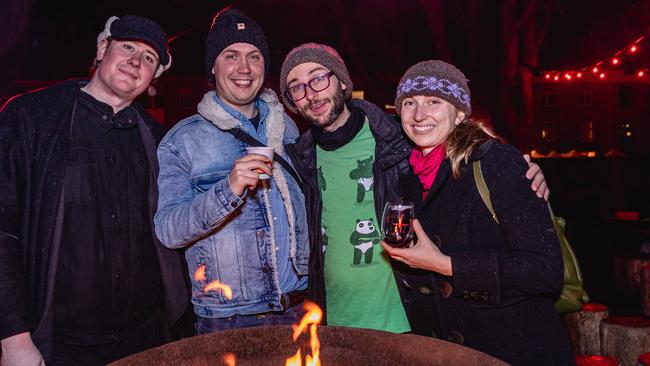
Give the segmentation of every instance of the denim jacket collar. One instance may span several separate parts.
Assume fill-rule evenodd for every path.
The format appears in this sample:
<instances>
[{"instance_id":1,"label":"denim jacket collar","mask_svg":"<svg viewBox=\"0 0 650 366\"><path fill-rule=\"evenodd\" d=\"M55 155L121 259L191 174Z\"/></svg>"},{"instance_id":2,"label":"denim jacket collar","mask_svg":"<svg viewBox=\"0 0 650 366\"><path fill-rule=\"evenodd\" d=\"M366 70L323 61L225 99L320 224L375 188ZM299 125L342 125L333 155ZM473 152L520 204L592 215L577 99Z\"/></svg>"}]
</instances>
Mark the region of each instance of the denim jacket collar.
<instances>
[{"instance_id":1,"label":"denim jacket collar","mask_svg":"<svg viewBox=\"0 0 650 366\"><path fill-rule=\"evenodd\" d=\"M266 141L267 146L274 147L275 154L284 155L284 138L286 123L284 118L285 114L283 107L274 91L270 89L264 89L255 101L260 113L267 113L265 121ZM244 120L252 129L252 124L240 113L231 108L227 108L217 97L214 90L206 93L197 108L200 115L222 130L229 130L235 128L241 128L246 131ZM296 271L300 272L295 260L296 254L295 216L286 176L282 169L280 164L273 164L272 172L274 181L282 197L290 227L290 256ZM273 220L270 207L267 207L272 230ZM260 108L261 103L266 106Z\"/></svg>"},{"instance_id":2,"label":"denim jacket collar","mask_svg":"<svg viewBox=\"0 0 650 366\"><path fill-rule=\"evenodd\" d=\"M246 132L254 136L257 134L252 123L250 123L250 119L234 108L228 105L215 93L214 98L216 103L232 116L238 120L242 125L242 129ZM265 102L258 97L255 101L255 106L259 114L260 120L260 126L263 126L265 121L269 114L269 109Z\"/></svg>"},{"instance_id":3,"label":"denim jacket collar","mask_svg":"<svg viewBox=\"0 0 650 366\"><path fill-rule=\"evenodd\" d=\"M284 109L273 89L263 89L255 102L261 115L260 121L265 121L265 127L267 139L267 145L274 148L275 152L281 155L284 153L284 143L283 141L285 132ZM253 129L252 125L245 116L224 104L216 95L215 91L211 91L206 93L198 106L198 113L220 129L225 130L229 130L235 128L240 128L250 133L249 129Z\"/></svg>"}]
</instances>

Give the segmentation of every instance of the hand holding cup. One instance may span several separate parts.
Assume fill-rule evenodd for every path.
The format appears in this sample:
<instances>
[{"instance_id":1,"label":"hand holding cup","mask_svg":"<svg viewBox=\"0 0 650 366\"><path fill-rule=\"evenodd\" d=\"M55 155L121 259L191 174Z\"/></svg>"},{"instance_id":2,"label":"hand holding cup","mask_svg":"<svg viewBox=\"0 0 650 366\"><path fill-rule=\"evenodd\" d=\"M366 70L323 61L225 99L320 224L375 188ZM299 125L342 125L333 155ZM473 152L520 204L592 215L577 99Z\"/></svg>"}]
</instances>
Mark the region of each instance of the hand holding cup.
<instances>
[{"instance_id":1,"label":"hand holding cup","mask_svg":"<svg viewBox=\"0 0 650 366\"><path fill-rule=\"evenodd\" d=\"M270 158L266 155L255 153L250 153L235 161L228 177L230 187L233 193L240 197L246 188L251 189L251 190L256 188L260 179L263 179L262 176L270 177L272 174L272 154Z\"/></svg>"}]
</instances>

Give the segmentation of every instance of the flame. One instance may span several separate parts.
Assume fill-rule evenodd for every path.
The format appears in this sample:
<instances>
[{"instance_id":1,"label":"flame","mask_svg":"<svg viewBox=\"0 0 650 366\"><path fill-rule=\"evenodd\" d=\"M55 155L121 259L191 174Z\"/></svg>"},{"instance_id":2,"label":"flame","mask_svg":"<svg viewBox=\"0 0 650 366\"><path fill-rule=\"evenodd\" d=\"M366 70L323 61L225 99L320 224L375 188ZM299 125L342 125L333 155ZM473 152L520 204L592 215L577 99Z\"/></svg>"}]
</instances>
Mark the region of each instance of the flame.
<instances>
[{"instance_id":1,"label":"flame","mask_svg":"<svg viewBox=\"0 0 650 366\"><path fill-rule=\"evenodd\" d=\"M204 287L203 291L206 292L212 291L221 290L226 298L230 300L232 299L232 291L231 287L225 284L220 283L220 282L216 280L209 283ZM195 272L194 277L195 281L200 282L206 282L206 265L200 265Z\"/></svg>"},{"instance_id":2,"label":"flame","mask_svg":"<svg viewBox=\"0 0 650 366\"><path fill-rule=\"evenodd\" d=\"M306 366L321 366L319 355L320 351L320 342L317 333L317 324L311 324L310 327L310 343L311 351L312 355L306 355Z\"/></svg>"},{"instance_id":3,"label":"flame","mask_svg":"<svg viewBox=\"0 0 650 366\"><path fill-rule=\"evenodd\" d=\"M311 355L306 355L305 362L306 366L321 366L319 355L320 353L320 342L317 333L317 327L320 323L322 319L322 311L319 306L314 303L309 301L305 301L303 307L306 313L301 320L298 325L293 325L293 341L296 342L301 333L305 333L309 328ZM287 359L285 365L286 366L301 366L300 348L296 355Z\"/></svg>"},{"instance_id":4,"label":"flame","mask_svg":"<svg viewBox=\"0 0 650 366\"><path fill-rule=\"evenodd\" d=\"M285 363L285 366L302 366L301 350L299 348L295 355L288 358L287 359Z\"/></svg>"},{"instance_id":5,"label":"flame","mask_svg":"<svg viewBox=\"0 0 650 366\"><path fill-rule=\"evenodd\" d=\"M222 290L224 296L228 299L232 299L232 291L231 287L225 284L220 283L218 280L214 280L206 285L204 289L204 292L214 291L219 289Z\"/></svg>"},{"instance_id":6,"label":"flame","mask_svg":"<svg viewBox=\"0 0 650 366\"><path fill-rule=\"evenodd\" d=\"M322 310L314 303L309 301L305 301L303 307L307 312L303 317L298 325L293 325L293 338L294 342L298 339L299 335L306 330L308 325L313 324L315 325L320 324L322 317Z\"/></svg>"},{"instance_id":7,"label":"flame","mask_svg":"<svg viewBox=\"0 0 650 366\"><path fill-rule=\"evenodd\" d=\"M205 265L200 265L195 272L194 277L195 281L204 281L206 280L205 269Z\"/></svg>"},{"instance_id":8,"label":"flame","mask_svg":"<svg viewBox=\"0 0 650 366\"><path fill-rule=\"evenodd\" d=\"M236 358L234 354L232 353L227 353L223 355L223 360L226 365L227 366L236 366Z\"/></svg>"}]
</instances>

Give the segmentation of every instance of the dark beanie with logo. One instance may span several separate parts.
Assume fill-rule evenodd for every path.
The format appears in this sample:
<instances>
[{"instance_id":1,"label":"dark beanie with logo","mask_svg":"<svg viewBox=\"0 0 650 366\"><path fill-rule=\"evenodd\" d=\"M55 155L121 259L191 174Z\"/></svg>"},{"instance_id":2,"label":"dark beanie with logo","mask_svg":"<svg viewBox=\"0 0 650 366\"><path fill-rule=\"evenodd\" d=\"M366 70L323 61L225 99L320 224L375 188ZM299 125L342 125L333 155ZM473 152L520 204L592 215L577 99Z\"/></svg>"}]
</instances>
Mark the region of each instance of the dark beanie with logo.
<instances>
[{"instance_id":1,"label":"dark beanie with logo","mask_svg":"<svg viewBox=\"0 0 650 366\"><path fill-rule=\"evenodd\" d=\"M268 76L270 69L270 60L269 51L266 38L261 28L255 21L244 14L240 10L230 8L218 14L213 21L206 42L206 49L205 60L206 72L210 76L216 57L226 48L232 44L237 43L247 43L253 45L258 48L264 59L265 75Z\"/></svg>"},{"instance_id":2,"label":"dark beanie with logo","mask_svg":"<svg viewBox=\"0 0 650 366\"><path fill-rule=\"evenodd\" d=\"M467 78L460 70L453 65L439 60L428 60L416 64L409 68L402 77L397 88L395 103L396 113L400 114L402 101L406 98L419 95L430 96L436 96L448 102L465 113L466 117L471 116L471 96Z\"/></svg>"}]
</instances>

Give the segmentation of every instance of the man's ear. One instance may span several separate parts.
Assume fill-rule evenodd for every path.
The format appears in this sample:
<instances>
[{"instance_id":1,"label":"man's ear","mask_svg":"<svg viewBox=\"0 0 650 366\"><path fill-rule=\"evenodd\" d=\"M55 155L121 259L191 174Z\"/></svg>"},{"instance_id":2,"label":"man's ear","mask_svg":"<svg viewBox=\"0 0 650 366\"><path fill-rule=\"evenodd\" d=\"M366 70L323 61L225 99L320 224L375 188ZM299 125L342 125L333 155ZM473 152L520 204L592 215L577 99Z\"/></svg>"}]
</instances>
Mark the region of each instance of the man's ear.
<instances>
[{"instance_id":1,"label":"man's ear","mask_svg":"<svg viewBox=\"0 0 650 366\"><path fill-rule=\"evenodd\" d=\"M347 88L347 86L342 82L340 82L342 90L346 90Z\"/></svg>"},{"instance_id":2,"label":"man's ear","mask_svg":"<svg viewBox=\"0 0 650 366\"><path fill-rule=\"evenodd\" d=\"M106 39L104 39L99 42L98 41L97 48L96 59L98 62L102 61L109 45L109 41Z\"/></svg>"},{"instance_id":3,"label":"man's ear","mask_svg":"<svg viewBox=\"0 0 650 366\"><path fill-rule=\"evenodd\" d=\"M215 74L214 65L211 69L211 74L214 75Z\"/></svg>"}]
</instances>

